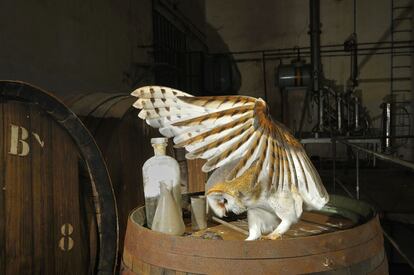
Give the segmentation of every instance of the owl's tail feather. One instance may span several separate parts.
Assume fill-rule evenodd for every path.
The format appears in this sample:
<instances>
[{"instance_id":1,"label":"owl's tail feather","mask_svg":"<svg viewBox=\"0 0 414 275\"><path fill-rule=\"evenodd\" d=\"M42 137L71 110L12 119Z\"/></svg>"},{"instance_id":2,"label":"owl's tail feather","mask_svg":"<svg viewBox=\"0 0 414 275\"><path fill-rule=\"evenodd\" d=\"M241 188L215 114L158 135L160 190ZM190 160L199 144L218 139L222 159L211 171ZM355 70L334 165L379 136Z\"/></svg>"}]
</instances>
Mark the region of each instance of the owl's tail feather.
<instances>
[{"instance_id":1,"label":"owl's tail feather","mask_svg":"<svg viewBox=\"0 0 414 275\"><path fill-rule=\"evenodd\" d=\"M299 192L301 195L304 201L305 207L307 210L318 210L322 209L329 200L329 194L328 196L327 192L325 196L321 196L319 192L315 192L309 191L311 192Z\"/></svg>"}]
</instances>

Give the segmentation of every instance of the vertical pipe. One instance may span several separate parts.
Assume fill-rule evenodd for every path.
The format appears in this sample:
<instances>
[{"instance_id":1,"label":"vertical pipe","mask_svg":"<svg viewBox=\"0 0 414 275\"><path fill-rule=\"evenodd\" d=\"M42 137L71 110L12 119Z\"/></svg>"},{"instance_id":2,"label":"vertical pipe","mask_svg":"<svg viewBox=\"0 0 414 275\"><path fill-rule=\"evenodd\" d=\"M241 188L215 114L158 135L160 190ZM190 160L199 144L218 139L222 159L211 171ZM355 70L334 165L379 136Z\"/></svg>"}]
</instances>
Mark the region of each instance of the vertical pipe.
<instances>
[{"instance_id":1,"label":"vertical pipe","mask_svg":"<svg viewBox=\"0 0 414 275\"><path fill-rule=\"evenodd\" d=\"M360 188L359 171L359 150L356 150L356 197L358 201L360 197Z\"/></svg>"},{"instance_id":2,"label":"vertical pipe","mask_svg":"<svg viewBox=\"0 0 414 275\"><path fill-rule=\"evenodd\" d=\"M320 4L319 0L310 0L310 30L309 32L311 41L311 61L313 72L313 91L318 93L320 86L320 62L320 32L321 34L320 25Z\"/></svg>"},{"instance_id":3,"label":"vertical pipe","mask_svg":"<svg viewBox=\"0 0 414 275\"><path fill-rule=\"evenodd\" d=\"M339 134L341 134L342 130L342 106L341 97L340 97L338 92L336 90L336 95L337 113L337 129Z\"/></svg>"},{"instance_id":4,"label":"vertical pipe","mask_svg":"<svg viewBox=\"0 0 414 275\"><path fill-rule=\"evenodd\" d=\"M346 100L347 116L347 130L346 135L349 136L351 128L351 111L350 96L348 93L346 96Z\"/></svg>"},{"instance_id":5,"label":"vertical pipe","mask_svg":"<svg viewBox=\"0 0 414 275\"><path fill-rule=\"evenodd\" d=\"M351 53L351 78L352 86L354 87L358 86L358 74L359 76L358 67L358 49L356 33L354 33L352 34L353 38Z\"/></svg>"},{"instance_id":6,"label":"vertical pipe","mask_svg":"<svg viewBox=\"0 0 414 275\"><path fill-rule=\"evenodd\" d=\"M322 89L319 90L318 101L318 132L323 132L324 128L324 117L323 108L324 104L323 97Z\"/></svg>"},{"instance_id":7,"label":"vertical pipe","mask_svg":"<svg viewBox=\"0 0 414 275\"><path fill-rule=\"evenodd\" d=\"M383 139L382 146L382 151L385 152L389 152L392 146L391 135L392 137L392 126L393 128L392 121L392 102L384 102L382 106L383 107L382 124Z\"/></svg>"},{"instance_id":8,"label":"vertical pipe","mask_svg":"<svg viewBox=\"0 0 414 275\"><path fill-rule=\"evenodd\" d=\"M355 130L358 131L359 129L359 100L358 96L355 95L354 102L354 116Z\"/></svg>"},{"instance_id":9,"label":"vertical pipe","mask_svg":"<svg viewBox=\"0 0 414 275\"><path fill-rule=\"evenodd\" d=\"M411 119L410 123L411 125L410 134L414 133L413 127L414 123L414 115L412 115L414 111L414 54L412 54L411 57L411 97L410 109L411 116L410 114ZM410 148L408 159L409 160L414 161L414 139L409 139L409 143L408 148ZM411 5L411 14L414 14L414 5ZM414 20L411 20L412 24L411 29L414 30ZM413 38L413 33L411 37Z\"/></svg>"},{"instance_id":10,"label":"vertical pipe","mask_svg":"<svg viewBox=\"0 0 414 275\"><path fill-rule=\"evenodd\" d=\"M320 25L320 0L310 0L310 28L309 32L310 36L311 52L311 61L313 73L313 80L312 85L314 94L318 93L318 102L319 106L318 111L318 131L322 132L324 127L323 122L324 118L323 109L323 92L320 88L321 67L320 50L320 32L321 34Z\"/></svg>"},{"instance_id":11,"label":"vertical pipe","mask_svg":"<svg viewBox=\"0 0 414 275\"><path fill-rule=\"evenodd\" d=\"M356 26L357 22L356 13L357 13L356 4L357 1L355 0L353 2L353 33L356 34Z\"/></svg>"},{"instance_id":12,"label":"vertical pipe","mask_svg":"<svg viewBox=\"0 0 414 275\"><path fill-rule=\"evenodd\" d=\"M264 93L265 100L268 104L269 103L267 94L267 90L266 75L266 66L265 53L263 50L262 55L262 63L263 77Z\"/></svg>"},{"instance_id":13,"label":"vertical pipe","mask_svg":"<svg viewBox=\"0 0 414 275\"><path fill-rule=\"evenodd\" d=\"M353 46L351 52L351 78L353 86L358 86L358 74L359 76L358 68L358 51L356 28L357 30L357 9L356 4L357 6L357 1L355 0L353 2L353 32L352 36L353 42Z\"/></svg>"},{"instance_id":14,"label":"vertical pipe","mask_svg":"<svg viewBox=\"0 0 414 275\"><path fill-rule=\"evenodd\" d=\"M336 139L334 138L331 139L332 145L332 154L333 164L332 162L333 168L333 191L335 194L336 190Z\"/></svg>"},{"instance_id":15,"label":"vertical pipe","mask_svg":"<svg viewBox=\"0 0 414 275\"><path fill-rule=\"evenodd\" d=\"M390 16L391 20L390 33L390 38L391 42L390 47L391 45L390 53L391 51L390 58L390 93L391 97L394 93L393 91L394 87L394 80L393 82L394 76L393 72L394 62L394 38L394 0L391 0L390 3L391 4L390 11L391 12Z\"/></svg>"}]
</instances>

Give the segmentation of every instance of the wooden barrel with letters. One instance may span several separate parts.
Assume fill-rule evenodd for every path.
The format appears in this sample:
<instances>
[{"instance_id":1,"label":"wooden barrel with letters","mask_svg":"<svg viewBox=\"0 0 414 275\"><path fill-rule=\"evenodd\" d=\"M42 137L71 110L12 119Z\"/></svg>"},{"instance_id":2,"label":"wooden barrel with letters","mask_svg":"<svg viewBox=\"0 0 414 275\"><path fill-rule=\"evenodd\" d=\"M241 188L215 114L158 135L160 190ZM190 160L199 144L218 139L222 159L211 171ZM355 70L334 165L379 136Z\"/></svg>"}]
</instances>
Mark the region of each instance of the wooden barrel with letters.
<instances>
[{"instance_id":1,"label":"wooden barrel with letters","mask_svg":"<svg viewBox=\"0 0 414 275\"><path fill-rule=\"evenodd\" d=\"M0 161L0 244L0 274L114 274L118 246L117 217L113 192L109 176L103 158L91 135L74 113L58 100L41 89L22 82L12 81L0 81L0 146L1 150Z\"/></svg>"},{"instance_id":2,"label":"wooden barrel with letters","mask_svg":"<svg viewBox=\"0 0 414 275\"><path fill-rule=\"evenodd\" d=\"M154 155L150 141L151 137L160 137L159 131L151 127L138 117L138 110L131 106L137 99L128 94L118 93L84 93L74 96L70 96L63 100L82 120L94 137L105 159L115 192L119 217L120 239L120 247L122 247L129 213L138 206L144 206L144 199L142 175L142 167L145 161ZM188 187L190 192L202 191L194 188L201 188L193 185L201 183L204 188L205 174L201 172L199 161L186 162L183 154L176 154L170 145L167 153L176 158L182 168L182 176L189 179Z\"/></svg>"},{"instance_id":3,"label":"wooden barrel with letters","mask_svg":"<svg viewBox=\"0 0 414 275\"><path fill-rule=\"evenodd\" d=\"M245 235L238 236L239 232L233 232L222 225L209 224L203 235L192 233L187 225L187 236L173 236L153 231L145 227L145 211L143 207L136 209L130 216L128 223L124 247L121 275L138 274L318 274L388 274L388 265L384 250L382 231L378 217L368 204L339 196L332 196L330 202L321 212L305 212L302 216L300 221L296 224L279 240L272 240L244 241ZM208 233L218 232L224 236L221 240L200 238ZM234 223L241 227L241 222L237 219Z\"/></svg>"}]
</instances>

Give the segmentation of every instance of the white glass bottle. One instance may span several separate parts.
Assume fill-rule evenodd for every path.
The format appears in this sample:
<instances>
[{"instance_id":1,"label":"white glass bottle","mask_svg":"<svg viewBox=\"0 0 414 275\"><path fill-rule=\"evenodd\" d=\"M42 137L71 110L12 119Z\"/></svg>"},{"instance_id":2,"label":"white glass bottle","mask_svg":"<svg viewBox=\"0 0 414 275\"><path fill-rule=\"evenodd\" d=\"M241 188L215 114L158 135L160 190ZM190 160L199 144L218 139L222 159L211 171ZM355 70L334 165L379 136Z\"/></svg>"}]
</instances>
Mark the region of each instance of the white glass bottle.
<instances>
[{"instance_id":1,"label":"white glass bottle","mask_svg":"<svg viewBox=\"0 0 414 275\"><path fill-rule=\"evenodd\" d=\"M168 139L166 138L152 138L151 143L154 149L154 156L147 160L142 167L143 173L144 192L145 200L147 223L148 227L152 229L152 222L157 206L160 193L160 182L166 183L171 190L172 188L174 198L177 204L181 216L182 215L181 202L180 172L178 162L173 158L166 155L166 150Z\"/></svg>"}]
</instances>

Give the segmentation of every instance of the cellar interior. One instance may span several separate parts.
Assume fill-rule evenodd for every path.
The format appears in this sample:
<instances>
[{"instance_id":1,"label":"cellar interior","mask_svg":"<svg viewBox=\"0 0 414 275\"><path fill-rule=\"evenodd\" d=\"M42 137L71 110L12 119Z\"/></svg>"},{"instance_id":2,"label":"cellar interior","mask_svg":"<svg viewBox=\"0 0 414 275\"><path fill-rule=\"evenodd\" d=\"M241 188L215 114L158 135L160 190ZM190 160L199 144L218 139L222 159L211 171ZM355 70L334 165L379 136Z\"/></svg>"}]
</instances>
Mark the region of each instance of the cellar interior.
<instances>
[{"instance_id":1,"label":"cellar interior","mask_svg":"<svg viewBox=\"0 0 414 275\"><path fill-rule=\"evenodd\" d=\"M364 274L414 274L414 0L298 0L288 1L150 0L22 1L0 0L0 192L0 274Z\"/></svg>"}]
</instances>

